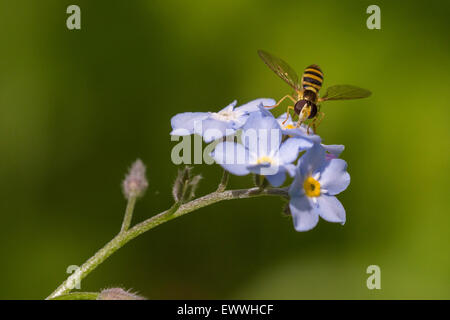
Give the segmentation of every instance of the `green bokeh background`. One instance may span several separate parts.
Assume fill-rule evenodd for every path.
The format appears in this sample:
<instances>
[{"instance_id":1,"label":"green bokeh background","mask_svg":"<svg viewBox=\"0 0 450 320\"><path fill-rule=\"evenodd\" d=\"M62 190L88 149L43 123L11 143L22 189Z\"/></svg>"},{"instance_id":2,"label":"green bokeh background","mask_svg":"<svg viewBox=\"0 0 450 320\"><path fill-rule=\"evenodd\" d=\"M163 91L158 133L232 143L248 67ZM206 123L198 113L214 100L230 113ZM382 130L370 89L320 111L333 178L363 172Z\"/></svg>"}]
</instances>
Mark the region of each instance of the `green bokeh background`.
<instances>
[{"instance_id":1,"label":"green bokeh background","mask_svg":"<svg viewBox=\"0 0 450 320\"><path fill-rule=\"evenodd\" d=\"M151 299L181 298L316 299L450 298L449 117L449 4L441 1L376 1L381 8L381 30L366 29L366 9L373 1L261 1L251 0L203 1L17 1L0 2L0 178L1 231L0 236L0 299L44 299L65 278L68 265L80 265L118 232L125 205L120 186L127 167L139 156L148 166L149 190L138 204L134 221L140 221L171 206L171 185L178 168L170 162L170 118L178 112L219 110L235 99L242 103L258 97L279 98L290 91L260 60L255 51L261 47L284 58L299 72L307 65L317 62L325 72L325 85L349 83L372 89L373 97L363 100L324 104L325 117L319 132L327 144L345 144L344 160L348 160L352 183L339 197L348 212L345 226L323 222L306 234L294 232L291 219L281 214L282 201L274 197L223 202L167 223L130 242L81 282L84 292L118 285L134 289ZM201 195L213 190L220 176L220 167L203 165L196 169L205 176L200 189ZM65 25L67 5L79 4L82 14L82 30L70 32ZM380 265L382 290L368 290L366 268L370 265ZM232 177L231 184L234 189L251 185L251 177Z\"/></svg>"}]
</instances>

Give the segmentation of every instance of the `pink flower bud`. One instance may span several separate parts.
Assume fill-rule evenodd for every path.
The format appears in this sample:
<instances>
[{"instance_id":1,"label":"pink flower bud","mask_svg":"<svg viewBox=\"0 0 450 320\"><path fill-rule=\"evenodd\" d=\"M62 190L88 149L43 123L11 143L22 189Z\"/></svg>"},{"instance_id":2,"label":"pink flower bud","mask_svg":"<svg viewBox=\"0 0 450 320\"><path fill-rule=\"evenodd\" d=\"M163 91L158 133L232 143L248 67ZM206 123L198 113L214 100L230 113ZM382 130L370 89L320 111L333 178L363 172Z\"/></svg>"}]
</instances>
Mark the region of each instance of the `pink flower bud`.
<instances>
[{"instance_id":1,"label":"pink flower bud","mask_svg":"<svg viewBox=\"0 0 450 320\"><path fill-rule=\"evenodd\" d=\"M121 288L109 288L101 291L98 296L96 300L145 300L147 299L143 297L129 291L130 290L127 291Z\"/></svg>"},{"instance_id":2,"label":"pink flower bud","mask_svg":"<svg viewBox=\"0 0 450 320\"><path fill-rule=\"evenodd\" d=\"M126 198L129 199L132 197L139 197L143 195L148 186L148 183L146 177L146 167L140 159L137 159L132 165L130 169L123 182L123 192Z\"/></svg>"}]
</instances>

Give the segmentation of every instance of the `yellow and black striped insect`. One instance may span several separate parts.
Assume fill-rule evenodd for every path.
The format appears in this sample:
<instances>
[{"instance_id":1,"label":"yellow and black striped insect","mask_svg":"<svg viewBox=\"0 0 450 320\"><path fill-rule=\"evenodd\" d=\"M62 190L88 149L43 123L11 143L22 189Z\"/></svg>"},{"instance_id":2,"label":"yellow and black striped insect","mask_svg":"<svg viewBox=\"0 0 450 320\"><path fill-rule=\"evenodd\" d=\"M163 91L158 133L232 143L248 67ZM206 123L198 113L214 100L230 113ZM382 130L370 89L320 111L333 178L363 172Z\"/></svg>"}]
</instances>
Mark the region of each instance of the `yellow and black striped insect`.
<instances>
[{"instance_id":1,"label":"yellow and black striped insect","mask_svg":"<svg viewBox=\"0 0 450 320\"><path fill-rule=\"evenodd\" d=\"M323 81L323 73L319 66L314 64L305 68L303 75L300 81L296 72L283 60L262 50L258 50L258 54L268 67L295 90L294 95L287 95L280 99L275 106L270 106L270 108L279 106L281 102L287 98L293 101L294 106L287 106L287 117L284 123L289 119L291 109L298 115L297 127L309 119L308 130L312 127L314 132L324 117L324 113L320 111L320 102L331 100L344 100L364 98L370 96L371 91L350 85L337 85L328 87L324 96L319 97L319 90L321 89Z\"/></svg>"}]
</instances>

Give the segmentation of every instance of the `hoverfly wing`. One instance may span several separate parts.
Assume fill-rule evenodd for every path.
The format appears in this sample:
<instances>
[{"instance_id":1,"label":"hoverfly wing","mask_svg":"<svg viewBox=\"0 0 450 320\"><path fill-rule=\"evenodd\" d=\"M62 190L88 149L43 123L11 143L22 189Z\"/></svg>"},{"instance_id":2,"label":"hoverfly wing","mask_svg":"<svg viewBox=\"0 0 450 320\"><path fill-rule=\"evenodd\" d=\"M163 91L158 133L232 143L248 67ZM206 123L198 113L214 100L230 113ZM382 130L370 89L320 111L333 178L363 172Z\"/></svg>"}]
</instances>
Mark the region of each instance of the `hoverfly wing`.
<instances>
[{"instance_id":1,"label":"hoverfly wing","mask_svg":"<svg viewBox=\"0 0 450 320\"><path fill-rule=\"evenodd\" d=\"M262 50L258 50L258 54L267 66L273 71L283 80L296 90L300 90L299 78L297 74L293 68L287 63L283 60L269 53Z\"/></svg>"},{"instance_id":2,"label":"hoverfly wing","mask_svg":"<svg viewBox=\"0 0 450 320\"><path fill-rule=\"evenodd\" d=\"M319 99L319 102L323 101L332 100L345 100L354 99L365 98L371 95L371 91L350 85L336 85L334 86L328 87L326 92L324 96Z\"/></svg>"}]
</instances>

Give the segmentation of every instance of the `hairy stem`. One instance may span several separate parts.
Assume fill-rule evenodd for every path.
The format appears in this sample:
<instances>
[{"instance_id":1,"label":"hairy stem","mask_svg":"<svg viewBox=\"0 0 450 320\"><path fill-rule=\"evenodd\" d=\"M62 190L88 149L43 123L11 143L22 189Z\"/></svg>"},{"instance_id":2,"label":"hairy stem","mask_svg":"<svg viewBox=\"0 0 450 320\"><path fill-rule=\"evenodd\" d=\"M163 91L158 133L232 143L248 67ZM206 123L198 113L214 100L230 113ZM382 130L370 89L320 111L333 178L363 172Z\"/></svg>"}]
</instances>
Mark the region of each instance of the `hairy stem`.
<instances>
[{"instance_id":1,"label":"hairy stem","mask_svg":"<svg viewBox=\"0 0 450 320\"><path fill-rule=\"evenodd\" d=\"M226 200L248 198L263 196L276 196L287 197L287 189L283 188L264 189L256 188L231 190L220 192L214 192L204 196L181 205L178 202L169 209L154 216L117 235L101 249L90 258L78 269L67 278L47 299L53 299L61 295L69 293L75 286L79 282L116 251L127 243L141 234L161 224L191 212L218 202Z\"/></svg>"},{"instance_id":2,"label":"hairy stem","mask_svg":"<svg viewBox=\"0 0 450 320\"><path fill-rule=\"evenodd\" d=\"M217 192L221 192L225 191L226 188L228 183L229 177L229 172L225 170L223 170L223 174L220 182L216 191Z\"/></svg>"},{"instance_id":3,"label":"hairy stem","mask_svg":"<svg viewBox=\"0 0 450 320\"><path fill-rule=\"evenodd\" d=\"M128 201L124 217L121 229L121 233L125 231L130 227L132 219L134 209L137 198L136 196L131 196L128 200Z\"/></svg>"}]
</instances>

